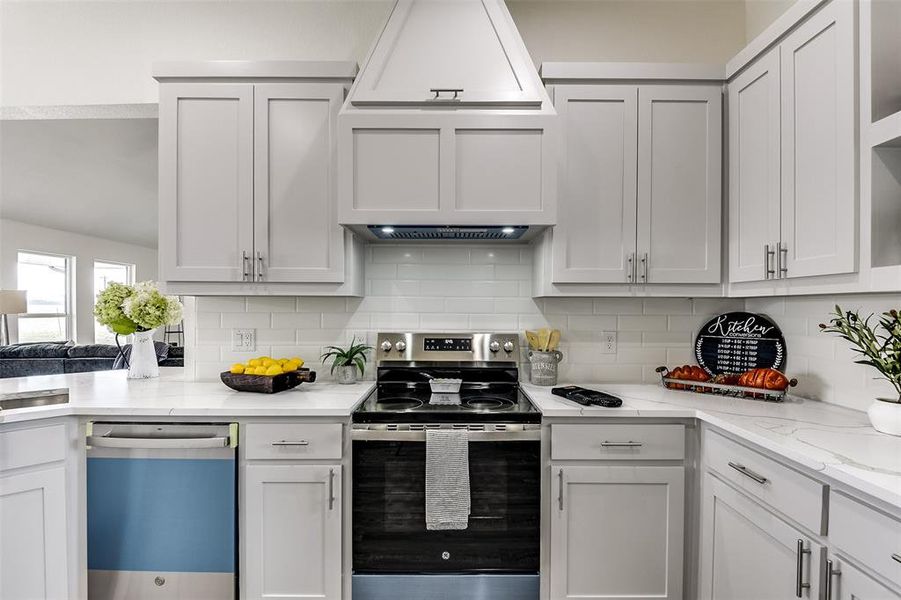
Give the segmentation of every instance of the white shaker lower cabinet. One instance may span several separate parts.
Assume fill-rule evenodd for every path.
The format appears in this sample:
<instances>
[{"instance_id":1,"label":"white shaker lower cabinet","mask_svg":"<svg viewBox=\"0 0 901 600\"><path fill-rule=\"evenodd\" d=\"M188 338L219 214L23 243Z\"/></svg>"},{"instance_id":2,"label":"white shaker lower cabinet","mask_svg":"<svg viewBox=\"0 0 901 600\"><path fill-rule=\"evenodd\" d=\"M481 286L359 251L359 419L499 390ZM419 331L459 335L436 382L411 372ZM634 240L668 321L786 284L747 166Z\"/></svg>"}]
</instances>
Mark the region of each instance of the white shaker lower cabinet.
<instances>
[{"instance_id":1,"label":"white shaker lower cabinet","mask_svg":"<svg viewBox=\"0 0 901 600\"><path fill-rule=\"evenodd\" d=\"M78 596L77 583L70 580L69 569L79 561L69 537L69 499L66 462L68 442L66 425L59 424L50 426L5 430L0 425L0 599L61 600Z\"/></svg>"},{"instance_id":2,"label":"white shaker lower cabinet","mask_svg":"<svg viewBox=\"0 0 901 600\"><path fill-rule=\"evenodd\" d=\"M245 523L243 597L248 599L277 598L294 598L340 600L342 580L342 555L341 492L342 470L340 465L281 465L253 464L246 467L244 502L242 512Z\"/></svg>"},{"instance_id":3,"label":"white shaker lower cabinet","mask_svg":"<svg viewBox=\"0 0 901 600\"><path fill-rule=\"evenodd\" d=\"M901 595L878 582L846 562L832 557L831 562L825 565L832 568L831 579L822 600L898 600Z\"/></svg>"},{"instance_id":4,"label":"white shaker lower cabinet","mask_svg":"<svg viewBox=\"0 0 901 600\"><path fill-rule=\"evenodd\" d=\"M700 597L704 600L776 600L795 598L819 599L820 578L818 566L822 547L808 536L749 498L708 473L705 477L702 512L701 566Z\"/></svg>"},{"instance_id":5,"label":"white shaker lower cabinet","mask_svg":"<svg viewBox=\"0 0 901 600\"><path fill-rule=\"evenodd\" d=\"M684 476L683 466L554 466L552 470L552 497L554 501L551 517L551 565L551 600L603 598L607 600L652 598L674 600L682 597Z\"/></svg>"}]
</instances>

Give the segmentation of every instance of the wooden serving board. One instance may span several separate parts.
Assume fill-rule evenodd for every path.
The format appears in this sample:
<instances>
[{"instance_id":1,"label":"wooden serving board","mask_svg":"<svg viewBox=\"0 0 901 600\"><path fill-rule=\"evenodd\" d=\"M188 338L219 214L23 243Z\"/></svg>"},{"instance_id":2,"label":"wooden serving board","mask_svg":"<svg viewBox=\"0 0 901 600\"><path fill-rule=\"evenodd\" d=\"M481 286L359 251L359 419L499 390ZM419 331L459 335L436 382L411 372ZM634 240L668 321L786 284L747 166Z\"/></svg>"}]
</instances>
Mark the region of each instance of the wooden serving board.
<instances>
[{"instance_id":1,"label":"wooden serving board","mask_svg":"<svg viewBox=\"0 0 901 600\"><path fill-rule=\"evenodd\" d=\"M316 382L316 372L306 368L295 371L274 376L235 374L227 371L221 373L221 380L228 387L237 391L271 394L291 389L304 382Z\"/></svg>"}]
</instances>

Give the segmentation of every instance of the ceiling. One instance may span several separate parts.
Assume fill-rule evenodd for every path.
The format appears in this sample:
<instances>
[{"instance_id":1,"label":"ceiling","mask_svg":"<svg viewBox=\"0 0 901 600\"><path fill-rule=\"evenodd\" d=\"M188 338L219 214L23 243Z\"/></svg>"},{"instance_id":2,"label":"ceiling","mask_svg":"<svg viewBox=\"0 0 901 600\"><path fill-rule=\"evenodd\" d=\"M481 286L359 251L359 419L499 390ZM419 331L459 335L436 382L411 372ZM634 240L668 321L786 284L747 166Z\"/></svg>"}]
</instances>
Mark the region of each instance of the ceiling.
<instances>
[{"instance_id":1,"label":"ceiling","mask_svg":"<svg viewBox=\"0 0 901 600\"><path fill-rule=\"evenodd\" d=\"M154 248L157 243L157 119L121 119L0 120L0 218L7 219Z\"/></svg>"}]
</instances>

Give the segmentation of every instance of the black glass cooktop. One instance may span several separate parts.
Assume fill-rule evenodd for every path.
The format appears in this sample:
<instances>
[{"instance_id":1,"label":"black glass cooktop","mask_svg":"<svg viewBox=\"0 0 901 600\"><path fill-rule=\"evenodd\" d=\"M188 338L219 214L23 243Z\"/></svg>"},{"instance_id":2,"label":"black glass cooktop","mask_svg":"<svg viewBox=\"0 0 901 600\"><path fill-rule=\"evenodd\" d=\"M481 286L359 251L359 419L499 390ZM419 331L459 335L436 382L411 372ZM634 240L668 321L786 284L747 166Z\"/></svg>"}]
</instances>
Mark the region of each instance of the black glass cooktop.
<instances>
[{"instance_id":1,"label":"black glass cooktop","mask_svg":"<svg viewBox=\"0 0 901 600\"><path fill-rule=\"evenodd\" d=\"M421 365L414 367L379 367L377 387L373 392L354 413L352 421L364 423L473 422L495 422L540 423L540 414L520 390L517 381L516 369L502 368L489 369L465 367L431 367ZM428 381L431 377L459 378L464 380L459 394L432 394Z\"/></svg>"}]
</instances>

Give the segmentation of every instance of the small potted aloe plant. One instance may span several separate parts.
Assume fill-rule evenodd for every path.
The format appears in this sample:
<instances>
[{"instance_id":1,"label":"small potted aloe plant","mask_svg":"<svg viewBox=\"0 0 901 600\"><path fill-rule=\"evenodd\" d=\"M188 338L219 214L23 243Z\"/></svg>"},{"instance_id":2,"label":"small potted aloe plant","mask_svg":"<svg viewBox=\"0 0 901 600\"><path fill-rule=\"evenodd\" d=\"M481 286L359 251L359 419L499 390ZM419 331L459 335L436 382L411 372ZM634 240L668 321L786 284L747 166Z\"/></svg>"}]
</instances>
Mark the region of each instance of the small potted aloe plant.
<instances>
[{"instance_id":1,"label":"small potted aloe plant","mask_svg":"<svg viewBox=\"0 0 901 600\"><path fill-rule=\"evenodd\" d=\"M331 372L339 384L352 384L357 382L357 370L361 377L364 373L367 354L372 348L362 343L357 343L354 337L349 348L342 348L335 346L328 346L326 352L322 354L321 359L324 365L328 359L332 361Z\"/></svg>"},{"instance_id":2,"label":"small potted aloe plant","mask_svg":"<svg viewBox=\"0 0 901 600\"><path fill-rule=\"evenodd\" d=\"M882 314L875 325L871 326L872 315L864 319L855 311L844 311L837 305L828 325L820 324L821 330L828 333L835 333L852 344L852 349L860 354L861 358L854 362L872 367L878 371L881 377L891 383L897 394L894 398L877 398L867 411L870 421L877 431L901 437L901 313L894 309Z\"/></svg>"}]
</instances>

